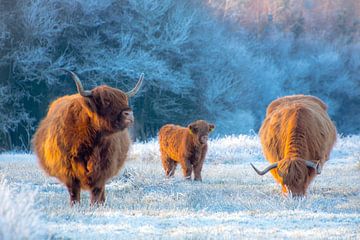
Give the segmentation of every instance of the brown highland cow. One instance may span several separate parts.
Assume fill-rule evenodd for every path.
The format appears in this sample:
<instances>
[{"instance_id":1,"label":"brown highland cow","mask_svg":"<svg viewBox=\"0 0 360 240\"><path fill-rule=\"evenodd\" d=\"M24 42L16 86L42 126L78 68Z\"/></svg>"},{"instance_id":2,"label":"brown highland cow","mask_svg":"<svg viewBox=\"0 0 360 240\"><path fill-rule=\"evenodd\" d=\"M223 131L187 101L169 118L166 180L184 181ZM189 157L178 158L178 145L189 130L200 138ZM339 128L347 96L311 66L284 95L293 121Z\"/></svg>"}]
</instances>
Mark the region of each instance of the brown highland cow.
<instances>
[{"instance_id":1,"label":"brown highland cow","mask_svg":"<svg viewBox=\"0 0 360 240\"><path fill-rule=\"evenodd\" d=\"M201 172L207 150L208 133L213 131L215 127L214 125L202 120L198 120L188 125L187 128L171 124L164 125L159 132L159 140L162 163L167 177L173 176L178 162L182 168L184 177L190 181L192 172L194 169L194 180L202 181Z\"/></svg>"},{"instance_id":2,"label":"brown highland cow","mask_svg":"<svg viewBox=\"0 0 360 240\"><path fill-rule=\"evenodd\" d=\"M274 101L268 106L266 116L259 133L263 151L266 159L272 164L264 170L260 171L251 164L258 174L263 175L270 170L274 177L282 186L282 191L286 194L289 190L293 196L301 196L305 195L309 185L314 178L316 174L320 174L322 167L329 158L330 152L336 140L336 129L329 117L327 113L327 106L320 99L313 96L297 95L293 95L280 98Z\"/></svg>"},{"instance_id":3,"label":"brown highland cow","mask_svg":"<svg viewBox=\"0 0 360 240\"><path fill-rule=\"evenodd\" d=\"M89 91L85 91L77 75L71 71L67 71L75 81L79 94L61 97L51 103L47 115L41 122L32 140L34 150L42 167L46 173L57 178L66 185L70 196L70 205L80 201L80 189L91 190L91 204L105 202L105 184L108 179L116 175L124 164L131 143L127 129L134 121L133 113L128 103L128 98L134 96L139 89L143 80L142 74L134 89L127 93L105 85L97 87Z\"/></svg>"}]
</instances>

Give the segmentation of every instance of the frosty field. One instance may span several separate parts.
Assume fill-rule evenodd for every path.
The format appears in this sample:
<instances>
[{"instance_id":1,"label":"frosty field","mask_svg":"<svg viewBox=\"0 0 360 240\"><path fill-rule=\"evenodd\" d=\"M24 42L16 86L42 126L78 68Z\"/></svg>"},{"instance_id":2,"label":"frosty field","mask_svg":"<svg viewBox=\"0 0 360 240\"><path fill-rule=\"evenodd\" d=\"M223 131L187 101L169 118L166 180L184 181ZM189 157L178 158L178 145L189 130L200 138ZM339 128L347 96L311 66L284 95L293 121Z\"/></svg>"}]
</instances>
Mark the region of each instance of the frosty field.
<instances>
[{"instance_id":1,"label":"frosty field","mask_svg":"<svg viewBox=\"0 0 360 240\"><path fill-rule=\"evenodd\" d=\"M360 239L360 136L345 137L339 138L329 161L310 187L307 197L300 199L294 199L282 196L280 187L275 182L270 174L260 177L251 169L250 162L261 168L267 165L262 155L258 138L254 136L239 135L210 141L209 150L203 170L203 183L183 181L179 165L174 179L165 179L159 155L157 141L134 144L128 161L120 174L106 185L107 205L100 207L89 207L89 193L82 192L80 205L70 209L67 190L55 179L47 177L38 167L35 156L30 154L0 154L0 239L167 239L261 239L265 238L298 239Z\"/></svg>"}]
</instances>

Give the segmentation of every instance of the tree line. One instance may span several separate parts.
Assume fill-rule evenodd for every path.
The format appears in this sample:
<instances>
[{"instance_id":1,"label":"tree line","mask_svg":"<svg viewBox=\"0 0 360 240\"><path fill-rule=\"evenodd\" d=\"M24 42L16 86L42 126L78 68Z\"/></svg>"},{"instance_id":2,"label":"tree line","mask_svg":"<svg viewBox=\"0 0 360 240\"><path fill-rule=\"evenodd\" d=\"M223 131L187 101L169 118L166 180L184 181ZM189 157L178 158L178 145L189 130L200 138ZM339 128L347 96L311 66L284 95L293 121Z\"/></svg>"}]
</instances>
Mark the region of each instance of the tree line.
<instances>
[{"instance_id":1,"label":"tree line","mask_svg":"<svg viewBox=\"0 0 360 240\"><path fill-rule=\"evenodd\" d=\"M360 77L359 14L344 14L345 9L357 13L357 5L330 6L331 14L327 11L324 17L315 18L317 12L321 13L319 6L312 5L313 1L276 1L270 6L268 1L246 1L142 0L1 0L0 7L0 151L15 149L29 149L31 137L37 125L46 113L49 103L57 97L77 92L71 79L58 69L65 68L77 72L87 90L104 83L127 91L133 86L141 72L145 73L144 84L140 92L131 102L136 120L132 133L135 139L144 140L155 137L159 128L166 123L187 124L197 119L205 119L218 125L215 134L224 135L256 132L264 116L266 107L273 99L285 95L299 93L317 95L329 105L330 114L342 134L359 134ZM338 25L331 25L335 20Z\"/></svg>"}]
</instances>

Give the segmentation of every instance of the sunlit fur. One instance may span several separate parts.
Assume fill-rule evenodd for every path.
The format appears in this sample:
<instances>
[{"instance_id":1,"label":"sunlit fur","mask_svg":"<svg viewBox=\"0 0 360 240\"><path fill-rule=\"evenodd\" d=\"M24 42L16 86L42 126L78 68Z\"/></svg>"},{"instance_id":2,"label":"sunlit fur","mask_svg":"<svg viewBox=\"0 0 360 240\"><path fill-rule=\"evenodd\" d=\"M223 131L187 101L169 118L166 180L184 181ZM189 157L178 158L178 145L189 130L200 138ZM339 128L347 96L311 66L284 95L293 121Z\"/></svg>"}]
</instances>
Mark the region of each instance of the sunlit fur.
<instances>
[{"instance_id":1,"label":"sunlit fur","mask_svg":"<svg viewBox=\"0 0 360 240\"><path fill-rule=\"evenodd\" d=\"M105 86L100 86L92 90L92 97L83 97L78 94L60 97L50 105L47 115L41 122L33 138L33 149L39 160L40 166L44 169L46 173L57 178L67 186L70 196L71 203L80 201L80 189L91 190L91 203L102 203L105 199L105 182L110 178L116 175L124 163L129 149L130 143L129 135L126 128L128 127L120 116L122 111L129 110L128 101L126 94L119 90Z\"/></svg>"},{"instance_id":2,"label":"sunlit fur","mask_svg":"<svg viewBox=\"0 0 360 240\"><path fill-rule=\"evenodd\" d=\"M167 177L173 176L175 171L176 166L179 162L182 168L184 177L187 179L191 179L192 170L194 173L194 180L202 181L201 172L207 150L207 142L201 142L201 139L206 139L208 135L215 127L213 124L209 124L205 121L199 119L198 121L191 123L187 128L176 125L168 124L162 127L159 132L159 140L162 163Z\"/></svg>"},{"instance_id":3,"label":"sunlit fur","mask_svg":"<svg viewBox=\"0 0 360 240\"><path fill-rule=\"evenodd\" d=\"M285 194L288 190L294 195L305 195L308 187L316 174L314 169L306 167L304 160L309 160L315 162L319 161L321 168L329 158L330 152L336 140L336 129L329 117L327 113L327 106L319 99L313 96L297 95L280 98L274 101L268 106L266 116L259 133L263 151L265 157L270 163L279 162L278 168L271 170L272 176L282 185L282 189Z\"/></svg>"}]
</instances>

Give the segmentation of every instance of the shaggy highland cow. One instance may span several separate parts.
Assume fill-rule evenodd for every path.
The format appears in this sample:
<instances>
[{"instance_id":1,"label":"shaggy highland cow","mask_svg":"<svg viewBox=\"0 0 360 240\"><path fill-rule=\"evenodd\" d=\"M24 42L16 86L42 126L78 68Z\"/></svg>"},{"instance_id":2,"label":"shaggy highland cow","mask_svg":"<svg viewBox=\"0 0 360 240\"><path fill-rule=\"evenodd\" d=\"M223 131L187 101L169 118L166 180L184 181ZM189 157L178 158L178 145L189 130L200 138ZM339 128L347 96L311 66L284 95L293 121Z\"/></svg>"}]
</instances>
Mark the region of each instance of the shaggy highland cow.
<instances>
[{"instance_id":1,"label":"shaggy highland cow","mask_svg":"<svg viewBox=\"0 0 360 240\"><path fill-rule=\"evenodd\" d=\"M46 173L57 178L66 185L70 196L70 205L80 201L80 189L91 190L91 204L105 202L105 184L108 179L116 175L124 163L131 143L127 129L134 121L133 113L128 103L128 98L134 96L139 89L143 80L142 74L134 89L127 93L105 85L97 87L89 91L85 91L77 75L71 71L67 71L75 82L78 90L78 94L60 97L50 105L47 115L41 122L32 140L34 150L42 167Z\"/></svg>"},{"instance_id":2,"label":"shaggy highland cow","mask_svg":"<svg viewBox=\"0 0 360 240\"><path fill-rule=\"evenodd\" d=\"M293 196L302 196L306 194L306 190L316 174L320 174L322 167L329 158L330 152L336 140L336 129L329 117L327 113L327 106L319 99L313 96L297 95L280 98L272 102L267 109L266 116L259 133L263 151L266 159L272 164L264 170L260 171L251 164L258 174L263 175L270 171L274 177L282 186L283 193L291 192Z\"/></svg>"},{"instance_id":3,"label":"shaggy highland cow","mask_svg":"<svg viewBox=\"0 0 360 240\"><path fill-rule=\"evenodd\" d=\"M187 128L171 124L168 124L162 127L159 132L159 140L162 163L167 177L173 176L178 162L180 163L185 178L191 180L191 174L194 169L194 180L202 181L201 172L207 150L208 135L215 127L214 125L202 120L198 120L188 125Z\"/></svg>"}]
</instances>

